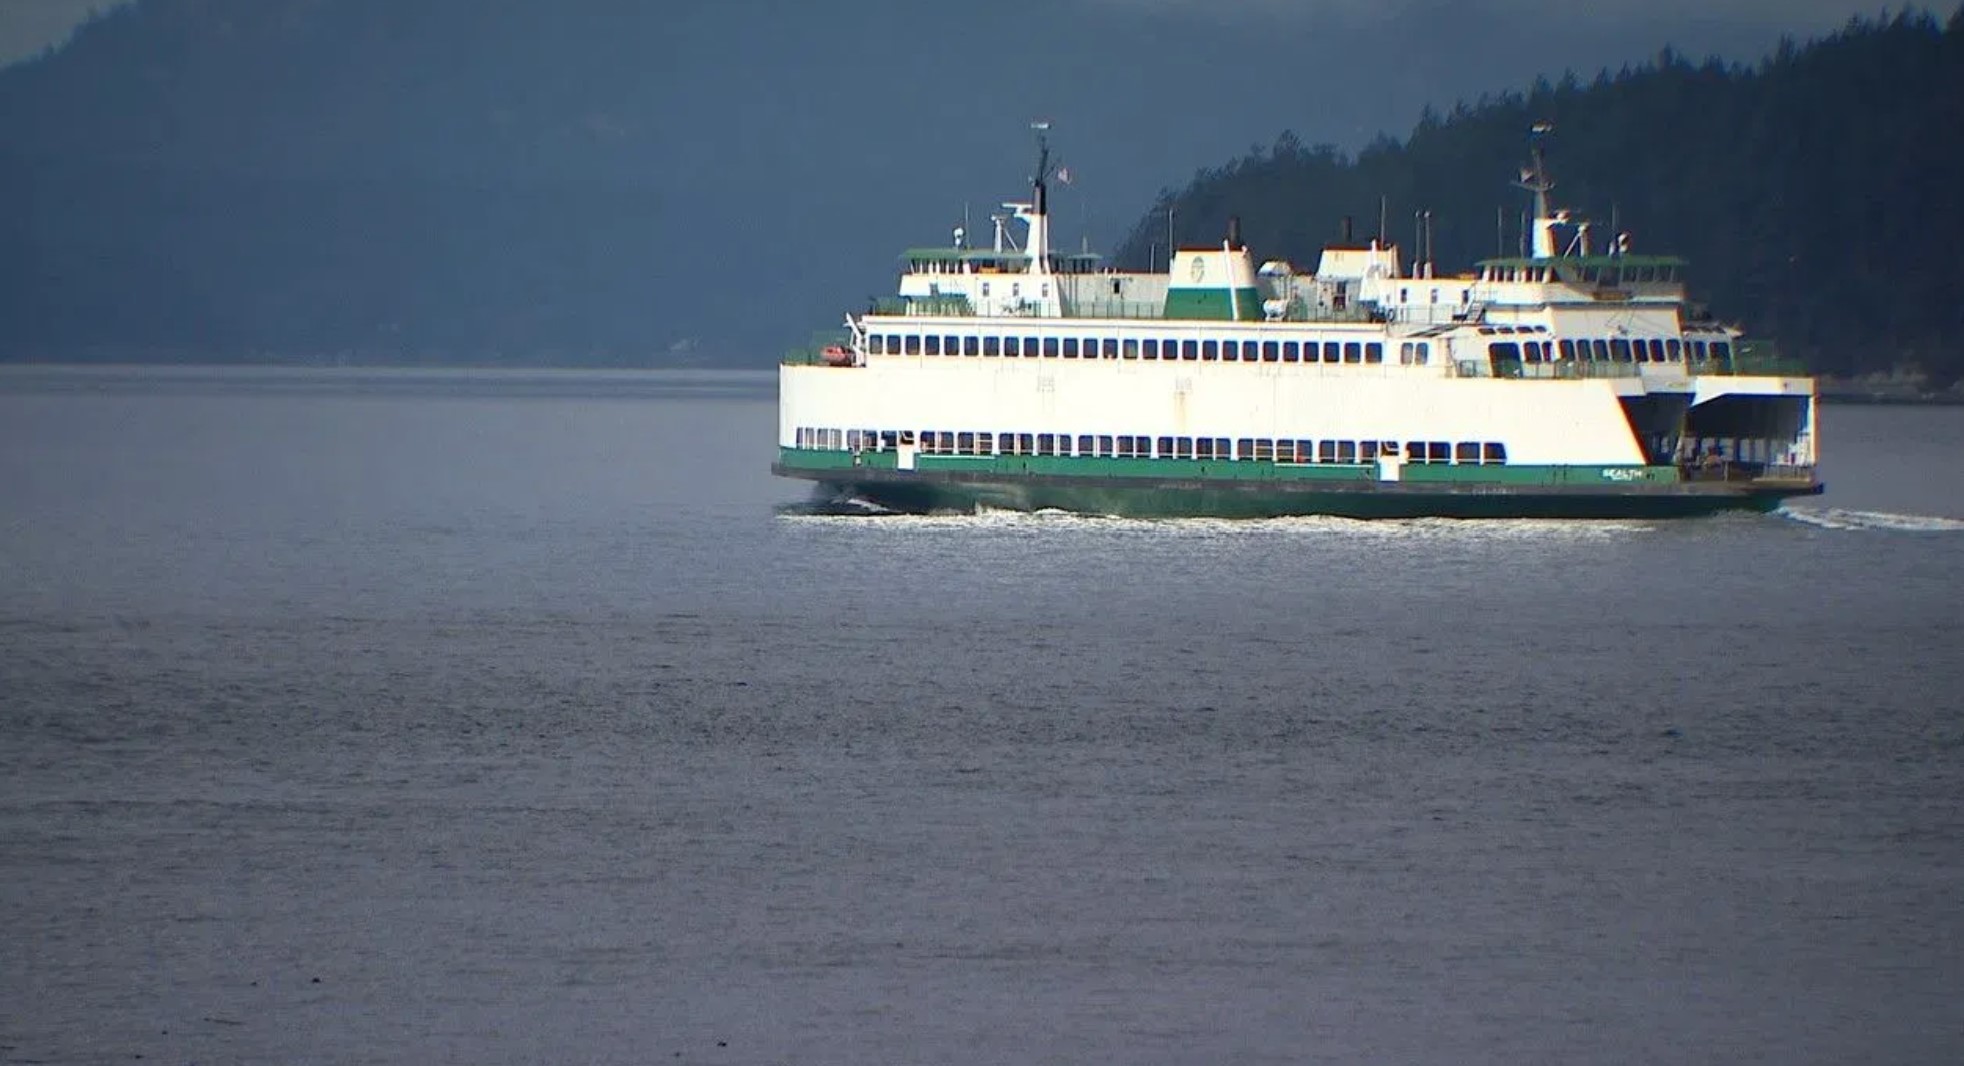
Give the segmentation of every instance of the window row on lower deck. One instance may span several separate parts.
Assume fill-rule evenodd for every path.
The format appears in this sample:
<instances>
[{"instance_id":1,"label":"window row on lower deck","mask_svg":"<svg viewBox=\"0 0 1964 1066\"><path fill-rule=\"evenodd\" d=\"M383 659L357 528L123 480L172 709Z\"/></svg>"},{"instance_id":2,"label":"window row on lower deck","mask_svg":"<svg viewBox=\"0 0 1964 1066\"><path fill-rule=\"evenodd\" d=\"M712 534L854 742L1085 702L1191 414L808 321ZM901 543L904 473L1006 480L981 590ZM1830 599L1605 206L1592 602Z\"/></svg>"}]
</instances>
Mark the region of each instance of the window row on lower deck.
<instances>
[{"instance_id":1,"label":"window row on lower deck","mask_svg":"<svg viewBox=\"0 0 1964 1066\"><path fill-rule=\"evenodd\" d=\"M866 336L867 352L873 355L899 355L1057 358L1343 364L1384 364L1387 344L1376 340L1260 340L1252 338L1151 338L1106 336L927 334L875 333ZM1430 362L1431 342L1404 342L1398 345L1399 362L1404 365L1424 365Z\"/></svg>"},{"instance_id":2,"label":"window row on lower deck","mask_svg":"<svg viewBox=\"0 0 1964 1066\"><path fill-rule=\"evenodd\" d=\"M1560 361L1576 361L1644 363L1728 361L1733 353L1729 341L1717 340L1666 338L1579 338L1554 340L1502 341L1491 342L1488 346L1490 356L1497 359L1518 361L1530 364Z\"/></svg>"},{"instance_id":3,"label":"window row on lower deck","mask_svg":"<svg viewBox=\"0 0 1964 1066\"><path fill-rule=\"evenodd\" d=\"M1401 457L1408 463L1475 465L1504 465L1508 458L1503 442L1356 440L1166 436L1127 434L1085 434L933 430L844 430L833 428L799 427L796 432L797 448L879 452L913 445L924 455L987 456L1037 456L1216 460L1297 463L1369 464L1383 457Z\"/></svg>"}]
</instances>

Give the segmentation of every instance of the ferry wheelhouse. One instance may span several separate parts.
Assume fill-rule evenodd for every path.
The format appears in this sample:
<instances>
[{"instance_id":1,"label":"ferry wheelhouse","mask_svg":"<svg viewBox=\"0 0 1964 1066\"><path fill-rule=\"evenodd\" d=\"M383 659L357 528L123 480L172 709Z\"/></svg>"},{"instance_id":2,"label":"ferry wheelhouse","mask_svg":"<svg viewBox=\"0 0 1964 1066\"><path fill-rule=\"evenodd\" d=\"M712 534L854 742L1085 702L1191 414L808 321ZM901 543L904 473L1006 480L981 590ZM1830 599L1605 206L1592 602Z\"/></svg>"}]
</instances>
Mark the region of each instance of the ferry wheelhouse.
<instances>
[{"instance_id":1,"label":"ferry wheelhouse","mask_svg":"<svg viewBox=\"0 0 1964 1066\"><path fill-rule=\"evenodd\" d=\"M1042 139L1031 201L1004 203L990 247L921 247L907 252L897 295L845 320L845 332L819 350L791 353L780 368L778 475L818 482L820 492L908 511L994 507L1144 516L1559 517L1683 516L1737 508L1769 510L1785 497L1818 493L1815 381L1736 329L1692 311L1679 258L1631 254L1627 235L1594 248L1589 224L1554 208L1538 128L1521 186L1535 196L1531 254L1481 262L1476 273L1441 277L1423 260L1407 264L1394 244L1344 241L1325 249L1312 274L1280 261L1256 262L1233 225L1220 245L1178 248L1163 274L1106 270L1097 256L1052 251L1047 206L1050 154Z\"/></svg>"}]
</instances>

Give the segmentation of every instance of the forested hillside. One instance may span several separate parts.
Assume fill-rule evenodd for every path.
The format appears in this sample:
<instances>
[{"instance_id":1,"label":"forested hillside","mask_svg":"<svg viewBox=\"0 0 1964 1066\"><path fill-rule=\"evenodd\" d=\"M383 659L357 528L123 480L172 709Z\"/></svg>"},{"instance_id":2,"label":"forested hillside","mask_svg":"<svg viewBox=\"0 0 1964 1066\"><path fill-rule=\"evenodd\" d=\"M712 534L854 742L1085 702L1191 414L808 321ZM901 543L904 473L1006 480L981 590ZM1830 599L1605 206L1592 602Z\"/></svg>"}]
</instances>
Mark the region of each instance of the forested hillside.
<instances>
[{"instance_id":1,"label":"forested hillside","mask_svg":"<svg viewBox=\"0 0 1964 1066\"><path fill-rule=\"evenodd\" d=\"M1516 255L1526 194L1510 187L1526 157L1525 133L1536 121L1556 124L1549 151L1559 205L1633 235L1635 249L1688 257L1695 297L1827 373L1859 374L1916 369L1943 385L1964 378L1964 301L1955 262L1964 251L1964 8L1943 24L1923 14L1852 22L1840 33L1802 47L1788 45L1751 68L1689 61L1667 51L1646 64L1582 81L1571 75L1425 117L1404 143L1384 139L1351 157L1329 146L1304 146L1291 134L1165 194L1138 224L1119 255L1130 266L1164 261L1170 208L1180 244L1217 238L1234 214L1259 255L1309 264L1347 215L1362 236L1384 226L1387 238L1412 249L1420 211L1429 211L1440 271L1457 272L1498 251Z\"/></svg>"},{"instance_id":2,"label":"forested hillside","mask_svg":"<svg viewBox=\"0 0 1964 1066\"><path fill-rule=\"evenodd\" d=\"M696 0L146 0L106 11L57 53L0 70L0 358L762 365L891 283L894 254L1019 186L1029 118L1064 103L1059 146L1084 181L1056 193L1063 242L1085 239L1101 214L1124 227L1179 160L1223 158L1247 133L1209 140L1221 114L1270 84L1287 90L1260 103L1303 129L1371 131L1390 121L1381 79L1401 79L1400 56L1356 52L1299 29L1255 41L1188 28L1180 61L1223 66L1221 79L1174 79L1138 57L1161 46L1165 23L1098 5L1003 0L1002 10L1045 20L1020 68L1048 73L978 82L947 77L948 56L988 56L993 22L963 7L876 0L834 5ZM1347 214L1409 245L1414 210L1431 211L1441 266L1457 270L1511 242L1524 196L1511 189L1532 121L1557 122L1550 158L1563 204L1633 233L1638 250L1683 253L1712 307L1835 372L1914 366L1964 377L1964 311L1945 261L1964 234L1964 16L1876 20L1745 68L1660 56L1645 66L1585 81L1559 76L1564 40L1553 28L1512 62L1559 79L1426 117L1403 143L1385 139L1351 156L1289 137L1207 174L1146 213L1121 258L1163 263L1167 207L1186 241L1214 239L1234 213L1259 252L1306 263ZM1487 57L1523 33L1493 17L1456 23L1454 49ZM1406 89L1451 65L1408 56ZM1410 52L1438 51L1438 29Z\"/></svg>"}]
</instances>

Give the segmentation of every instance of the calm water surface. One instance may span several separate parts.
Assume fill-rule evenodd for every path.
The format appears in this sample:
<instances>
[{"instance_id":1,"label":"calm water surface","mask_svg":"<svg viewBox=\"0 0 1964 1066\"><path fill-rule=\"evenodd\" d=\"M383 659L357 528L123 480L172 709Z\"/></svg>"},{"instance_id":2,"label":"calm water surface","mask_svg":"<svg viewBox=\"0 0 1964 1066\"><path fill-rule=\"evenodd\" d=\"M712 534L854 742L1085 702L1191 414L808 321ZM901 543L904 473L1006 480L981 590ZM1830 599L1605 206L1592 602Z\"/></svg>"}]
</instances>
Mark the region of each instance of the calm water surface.
<instances>
[{"instance_id":1,"label":"calm water surface","mask_svg":"<svg viewBox=\"0 0 1964 1066\"><path fill-rule=\"evenodd\" d=\"M1964 1052L1964 409L1831 408L1824 415L1830 494L1783 515L1662 523L1132 522L1059 516L829 517L808 513L804 485L770 479L775 383L771 374L467 374L9 369L0 384L0 1062L397 1063L1959 1062Z\"/></svg>"}]
</instances>

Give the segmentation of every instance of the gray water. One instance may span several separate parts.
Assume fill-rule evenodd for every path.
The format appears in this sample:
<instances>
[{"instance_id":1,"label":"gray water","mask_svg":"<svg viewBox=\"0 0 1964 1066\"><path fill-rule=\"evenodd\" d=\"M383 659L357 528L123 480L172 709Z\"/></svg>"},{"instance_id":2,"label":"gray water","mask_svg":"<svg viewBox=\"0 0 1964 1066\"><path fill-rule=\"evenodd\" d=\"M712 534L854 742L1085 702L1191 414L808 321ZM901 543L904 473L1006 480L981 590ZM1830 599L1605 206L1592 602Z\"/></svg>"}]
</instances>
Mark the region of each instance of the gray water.
<instances>
[{"instance_id":1,"label":"gray water","mask_svg":"<svg viewBox=\"0 0 1964 1066\"><path fill-rule=\"evenodd\" d=\"M771 375L10 370L0 382L0 1063L474 1063L1955 1062L1964 1056L1964 409L1828 408L1829 495L1782 514L1666 523L1136 522L1063 516L835 517L808 513L804 485L770 479L775 392Z\"/></svg>"}]
</instances>

